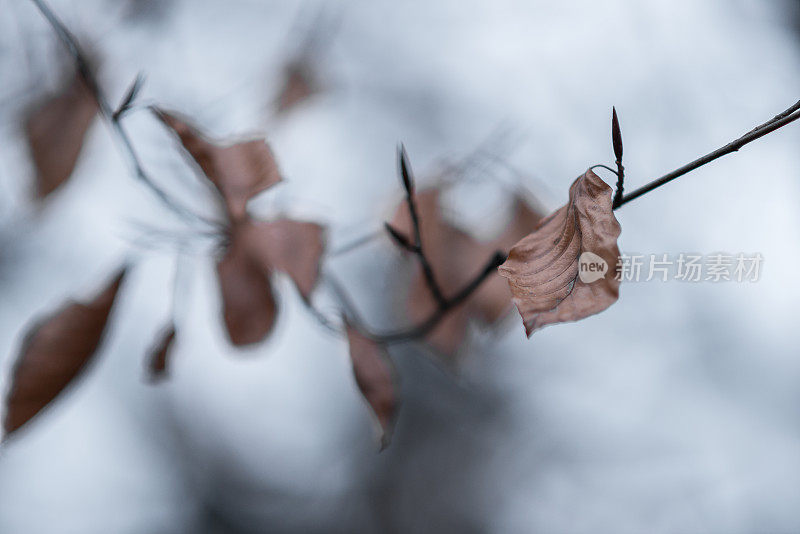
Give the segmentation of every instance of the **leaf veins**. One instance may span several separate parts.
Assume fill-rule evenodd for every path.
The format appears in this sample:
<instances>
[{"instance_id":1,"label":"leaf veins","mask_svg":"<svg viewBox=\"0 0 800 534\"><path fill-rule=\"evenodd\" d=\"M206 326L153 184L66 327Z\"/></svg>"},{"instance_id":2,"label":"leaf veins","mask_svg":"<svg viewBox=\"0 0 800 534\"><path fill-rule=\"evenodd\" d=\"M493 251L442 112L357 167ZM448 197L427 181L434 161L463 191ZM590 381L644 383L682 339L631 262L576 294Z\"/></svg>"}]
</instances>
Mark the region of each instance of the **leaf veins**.
<instances>
[{"instance_id":1,"label":"leaf veins","mask_svg":"<svg viewBox=\"0 0 800 534\"><path fill-rule=\"evenodd\" d=\"M613 213L611 188L590 169L576 179L570 188L568 203L540 222L535 230L511 248L507 261L498 270L506 278L514 296L514 301L522 317L527 335L548 324L578 320L606 309L618 299L619 281L616 276L619 253L617 242L621 229Z\"/></svg>"}]
</instances>

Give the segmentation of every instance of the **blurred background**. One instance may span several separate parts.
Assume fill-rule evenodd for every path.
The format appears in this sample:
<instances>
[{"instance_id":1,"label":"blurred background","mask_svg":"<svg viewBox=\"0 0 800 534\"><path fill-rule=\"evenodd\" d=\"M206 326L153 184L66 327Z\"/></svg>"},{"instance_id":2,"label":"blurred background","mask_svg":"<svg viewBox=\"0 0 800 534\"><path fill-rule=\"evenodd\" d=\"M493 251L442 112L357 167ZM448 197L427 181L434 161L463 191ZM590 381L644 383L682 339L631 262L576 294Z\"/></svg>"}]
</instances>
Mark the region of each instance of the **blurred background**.
<instances>
[{"instance_id":1,"label":"blurred background","mask_svg":"<svg viewBox=\"0 0 800 534\"><path fill-rule=\"evenodd\" d=\"M596 532L799 532L800 524L800 362L797 299L800 295L800 128L789 126L618 210L623 231L619 245L624 254L761 253L765 262L757 283L623 283L620 301L603 313L577 323L548 327L527 341L515 313L499 332L474 331L456 374L445 370L416 344L391 349L401 375L403 403L391 447L378 454L370 415L352 379L346 344L309 315L286 278L276 284L282 311L270 340L242 354L227 344L219 321L213 257L201 242L176 256L174 244L187 229L135 181L106 124L93 122L72 179L40 205L31 201L34 171L22 127L28 109L61 84L72 63L31 1L0 0L0 387L4 390L27 323L70 297L86 297L122 261L134 261L97 360L82 381L0 452L0 533L65 533L458 532L463 533ZM448 162L468 160L479 192L453 200L452 214L462 226L480 231L505 209L497 184L522 184L551 210L565 202L569 184L590 165L611 162L610 113L615 104L622 124L629 190L738 137L800 99L798 3L754 0L552 2L541 0L353 1L53 0L49 3L97 61L99 83L116 103L139 72L147 78L140 99L181 112L217 138L264 131L287 181L252 202L256 213L291 212L328 223L333 249L379 229L402 197L395 171L395 145L404 141L421 183ZM402 270L391 244L379 241L330 262L364 312L378 324L395 324ZM208 191L187 166L171 138L146 111L133 111L125 121L144 164L161 185L199 212L213 213ZM145 379L143 356L170 312L174 281L179 329L170 380L154 386ZM314 76L316 92L284 113L275 110L288 65L299 59Z\"/></svg>"}]
</instances>

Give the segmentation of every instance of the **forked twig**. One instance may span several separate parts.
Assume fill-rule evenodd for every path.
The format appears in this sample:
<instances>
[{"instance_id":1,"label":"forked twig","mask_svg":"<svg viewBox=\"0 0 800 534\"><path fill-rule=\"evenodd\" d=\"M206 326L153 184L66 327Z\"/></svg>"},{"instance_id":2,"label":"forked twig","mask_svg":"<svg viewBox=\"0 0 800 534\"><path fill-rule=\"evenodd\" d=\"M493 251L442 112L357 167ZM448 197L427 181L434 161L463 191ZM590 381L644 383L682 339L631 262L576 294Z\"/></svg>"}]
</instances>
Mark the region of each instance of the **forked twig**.
<instances>
[{"instance_id":1,"label":"forked twig","mask_svg":"<svg viewBox=\"0 0 800 534\"><path fill-rule=\"evenodd\" d=\"M448 313L468 299L480 286L506 259L506 254L500 251L495 252L480 272L451 297L446 296L437 282L431 263L426 255L422 240L421 223L416 203L413 173L405 148L401 145L398 150L399 172L405 192L405 199L408 207L413 237L409 238L388 223L384 225L394 243L403 249L414 254L420 264L428 289L436 301L437 307L428 317L416 324L404 329L381 333L372 333L360 319L351 300L339 283L329 275L327 281L352 323L362 334L378 343L391 344L415 340L424 337L434 329Z\"/></svg>"},{"instance_id":2,"label":"forked twig","mask_svg":"<svg viewBox=\"0 0 800 534\"><path fill-rule=\"evenodd\" d=\"M206 218L175 202L146 172L135 149L129 136L119 120L124 111L118 112L113 110L92 72L86 55L81 48L76 38L43 0L31 0L49 23L72 57L80 76L93 96L98 105L101 114L111 127L112 131L120 143L130 162L136 177L149 188L164 205L187 221L200 223L217 229L221 229L221 224ZM130 102L127 95L123 102L123 107L128 107L138 91L140 83L134 83L130 91Z\"/></svg>"}]
</instances>

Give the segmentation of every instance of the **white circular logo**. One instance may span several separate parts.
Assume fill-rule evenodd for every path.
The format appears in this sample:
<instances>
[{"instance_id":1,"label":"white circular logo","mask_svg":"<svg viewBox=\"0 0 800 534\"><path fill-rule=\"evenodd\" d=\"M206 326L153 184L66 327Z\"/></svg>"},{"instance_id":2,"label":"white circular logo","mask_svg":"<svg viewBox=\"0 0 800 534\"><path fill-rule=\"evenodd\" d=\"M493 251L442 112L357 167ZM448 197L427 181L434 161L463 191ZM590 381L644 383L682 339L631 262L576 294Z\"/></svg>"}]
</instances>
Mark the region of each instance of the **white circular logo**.
<instances>
[{"instance_id":1,"label":"white circular logo","mask_svg":"<svg viewBox=\"0 0 800 534\"><path fill-rule=\"evenodd\" d=\"M608 271L608 264L603 258L596 254L587 251L582 253L579 258L579 278L583 283L588 284L603 278Z\"/></svg>"}]
</instances>

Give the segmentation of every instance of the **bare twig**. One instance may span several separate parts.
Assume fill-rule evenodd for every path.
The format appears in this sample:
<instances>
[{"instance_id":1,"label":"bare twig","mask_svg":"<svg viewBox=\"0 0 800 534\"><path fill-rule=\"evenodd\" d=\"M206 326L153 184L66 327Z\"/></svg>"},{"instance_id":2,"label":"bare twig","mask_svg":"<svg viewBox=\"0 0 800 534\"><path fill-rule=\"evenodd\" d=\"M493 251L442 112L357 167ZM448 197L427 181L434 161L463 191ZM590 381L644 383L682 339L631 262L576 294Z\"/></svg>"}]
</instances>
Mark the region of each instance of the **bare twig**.
<instances>
[{"instance_id":1,"label":"bare twig","mask_svg":"<svg viewBox=\"0 0 800 534\"><path fill-rule=\"evenodd\" d=\"M415 254L423 271L424 277L431 293L441 307L447 301L437 282L431 266L424 252L421 235L421 228L414 193L414 180L407 153L404 146L400 145L398 151L399 169L406 196L406 201L413 230L413 247L405 247Z\"/></svg>"},{"instance_id":2,"label":"bare twig","mask_svg":"<svg viewBox=\"0 0 800 534\"><path fill-rule=\"evenodd\" d=\"M506 254L498 251L486 264L479 274L452 297L445 300L428 318L409 328L393 332L368 334L374 341L386 344L392 344L415 340L424 337L434 329L449 312L466 301L480 286L506 259Z\"/></svg>"},{"instance_id":3,"label":"bare twig","mask_svg":"<svg viewBox=\"0 0 800 534\"><path fill-rule=\"evenodd\" d=\"M614 205L615 209L669 182L721 157L737 151L745 145L762 137L800 118L800 100L792 106L763 124L758 126L746 134L726 145L679 168L645 185L622 197L619 202Z\"/></svg>"},{"instance_id":4,"label":"bare twig","mask_svg":"<svg viewBox=\"0 0 800 534\"><path fill-rule=\"evenodd\" d=\"M615 107L612 107L612 145L615 156L617 169L617 181L615 195L613 201L613 207L618 206L622 201L623 196L624 174L624 167L622 163L623 151L623 147L621 131Z\"/></svg>"},{"instance_id":5,"label":"bare twig","mask_svg":"<svg viewBox=\"0 0 800 534\"><path fill-rule=\"evenodd\" d=\"M353 327L357 328L362 334L378 343L391 344L415 340L423 337L433 330L449 312L467 300L506 258L506 254L497 250L478 275L470 281L452 297L447 297L442 291L436 280L432 267L424 251L419 214L417 210L413 175L405 148L401 145L398 151L400 176L405 192L412 227L413 237L409 238L388 223L384 226L394 242L401 248L414 254L420 264L429 290L436 301L437 307L426 319L408 328L392 332L380 333L372 333L359 317L351 300L340 284L329 275L326 280L341 304Z\"/></svg>"},{"instance_id":6,"label":"bare twig","mask_svg":"<svg viewBox=\"0 0 800 534\"><path fill-rule=\"evenodd\" d=\"M452 297L446 300L433 312L425 319L407 328L386 332L374 332L369 329L362 319L354 304L340 282L332 274L327 273L324 278L326 285L330 287L343 309L351 326L358 329L361 334L375 342L387 345L396 344L417 340L424 337L429 333L454 309L465 302L495 270L500 265L506 260L506 255L498 251L486 264L479 274L469 282Z\"/></svg>"},{"instance_id":7,"label":"bare twig","mask_svg":"<svg viewBox=\"0 0 800 534\"><path fill-rule=\"evenodd\" d=\"M134 171L135 176L150 189L164 205L187 221L194 222L220 229L221 224L201 216L174 201L145 171L128 135L121 123L119 114L115 114L92 72L86 55L81 48L77 40L43 0L31 0L49 23L72 57L79 74L97 102L101 114L111 127L112 131L116 136L128 158Z\"/></svg>"},{"instance_id":8,"label":"bare twig","mask_svg":"<svg viewBox=\"0 0 800 534\"><path fill-rule=\"evenodd\" d=\"M114 122L119 121L120 117L128 111L131 107L133 102L136 98L144 82L144 77L140 72L136 78L118 107L112 116Z\"/></svg>"}]
</instances>

